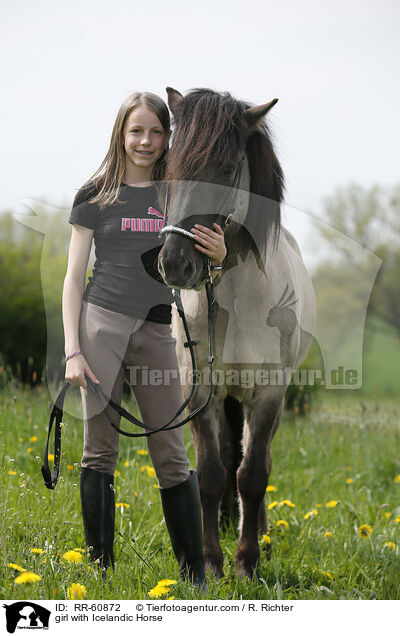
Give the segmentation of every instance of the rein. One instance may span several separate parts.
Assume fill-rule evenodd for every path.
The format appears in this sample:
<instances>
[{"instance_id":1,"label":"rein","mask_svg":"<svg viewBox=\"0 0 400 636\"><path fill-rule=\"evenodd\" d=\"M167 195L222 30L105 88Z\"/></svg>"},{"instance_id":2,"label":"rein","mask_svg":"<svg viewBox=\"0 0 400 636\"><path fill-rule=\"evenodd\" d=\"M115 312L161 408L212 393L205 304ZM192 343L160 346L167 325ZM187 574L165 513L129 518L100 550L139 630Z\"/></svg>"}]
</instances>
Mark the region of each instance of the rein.
<instances>
[{"instance_id":1,"label":"rein","mask_svg":"<svg viewBox=\"0 0 400 636\"><path fill-rule=\"evenodd\" d=\"M212 340L212 328L215 310L215 302L213 282L211 269L221 269L222 266L211 266L210 259L205 259L207 262L205 284L208 306L208 361L210 373L210 386L208 395L204 403L196 409L180 422L171 425L178 417L186 407L193 397L197 387L197 374L194 348L198 343L191 339L179 290L172 289L174 300L185 330L186 340L184 347L189 349L192 363L192 387L189 395L173 417L163 425L155 429L147 425L105 395L100 386L94 383L86 376L88 389L92 391L102 408L103 413L110 424L119 434L129 437L148 437L158 432L178 428L190 421L208 407L212 396L213 386L213 364L214 360ZM44 454L43 465L41 469L45 485L49 489L54 489L59 478L61 457L61 432L64 400L68 389L71 385L65 380L63 386L54 403L50 416ZM225 219L224 227L228 225L235 210L226 211L230 199L232 187L236 189L240 180L244 156L239 163L231 188L226 197L216 223L220 224ZM194 234L175 225L165 225L167 217L168 197L168 188L166 192L164 211L164 225L159 236L170 233L176 233L195 241L196 238ZM115 423L108 410L107 406L111 406L121 417L144 429L145 433L133 433L123 430ZM54 434L54 457L53 472L50 471L48 459L48 451L53 424L55 429Z\"/></svg>"}]
</instances>

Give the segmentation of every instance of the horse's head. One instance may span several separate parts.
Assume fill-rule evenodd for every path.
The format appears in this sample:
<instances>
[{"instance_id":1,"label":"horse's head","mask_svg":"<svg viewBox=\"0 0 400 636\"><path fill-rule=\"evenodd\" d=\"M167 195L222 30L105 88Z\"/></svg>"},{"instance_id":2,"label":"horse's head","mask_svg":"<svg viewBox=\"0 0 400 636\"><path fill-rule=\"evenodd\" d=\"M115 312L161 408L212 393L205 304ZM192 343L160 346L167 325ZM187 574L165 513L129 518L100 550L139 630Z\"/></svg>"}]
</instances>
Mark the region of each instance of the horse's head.
<instances>
[{"instance_id":1,"label":"horse's head","mask_svg":"<svg viewBox=\"0 0 400 636\"><path fill-rule=\"evenodd\" d=\"M169 196L167 226L189 231L197 223L212 228L217 221L223 228L228 215L232 214L232 222L225 229L225 240L229 253L229 242L245 223L249 208L250 192L268 196L279 202L282 192L282 175L265 125L260 127L260 122L277 100L273 100L267 104L252 107L234 99L227 93L220 94L206 89L194 90L184 97L174 89L168 88L168 102L174 117L176 127L167 165L167 178L169 185ZM159 256L159 269L166 283L172 287L187 288L196 287L204 276L204 258L195 247L190 235L173 231L165 234L165 242ZM279 225L279 218L271 219L270 225Z\"/></svg>"}]
</instances>

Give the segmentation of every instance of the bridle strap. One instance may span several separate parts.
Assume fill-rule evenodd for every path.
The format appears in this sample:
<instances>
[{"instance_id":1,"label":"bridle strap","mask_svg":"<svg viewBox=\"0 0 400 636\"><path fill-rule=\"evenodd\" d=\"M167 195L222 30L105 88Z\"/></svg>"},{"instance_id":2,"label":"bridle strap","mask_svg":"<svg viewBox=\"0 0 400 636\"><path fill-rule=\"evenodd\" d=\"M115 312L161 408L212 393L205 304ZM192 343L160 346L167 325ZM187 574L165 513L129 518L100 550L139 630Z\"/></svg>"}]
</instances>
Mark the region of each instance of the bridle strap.
<instances>
[{"instance_id":1,"label":"bridle strap","mask_svg":"<svg viewBox=\"0 0 400 636\"><path fill-rule=\"evenodd\" d=\"M219 214L215 222L220 226L224 218L225 220L224 226L228 224L235 211L235 208L228 210L228 205L232 194L232 190L236 190L240 182L245 156L245 152L240 160L236 170L234 178L223 203L221 207L222 211ZM163 227L159 233L159 237L168 234L173 233L181 235L194 241L196 241L196 236L191 232L177 225L166 225L169 193L169 189L167 184L166 188L166 192L164 204L164 214Z\"/></svg>"}]
</instances>

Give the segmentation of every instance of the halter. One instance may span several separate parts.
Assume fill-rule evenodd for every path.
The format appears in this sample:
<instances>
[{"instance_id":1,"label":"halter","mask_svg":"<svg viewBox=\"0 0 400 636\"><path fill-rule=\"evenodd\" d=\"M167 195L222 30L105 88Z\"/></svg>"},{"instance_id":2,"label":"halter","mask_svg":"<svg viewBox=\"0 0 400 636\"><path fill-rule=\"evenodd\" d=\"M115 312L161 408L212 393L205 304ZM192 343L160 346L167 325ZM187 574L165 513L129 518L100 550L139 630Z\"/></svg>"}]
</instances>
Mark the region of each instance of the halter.
<instances>
[{"instance_id":1,"label":"halter","mask_svg":"<svg viewBox=\"0 0 400 636\"><path fill-rule=\"evenodd\" d=\"M222 209L217 218L216 222L219 226L225 217L224 227L228 225L235 211L235 207L229 210L225 210L228 206L232 193L232 189L236 190L240 182L245 155L244 153L240 160L236 170L233 182L229 189L222 206ZM181 235L194 241L197 240L195 235L191 232L177 225L165 225L167 221L167 216L169 192L168 185L167 187L164 205L163 227L159 234L160 237L167 234L173 233Z\"/></svg>"}]
</instances>

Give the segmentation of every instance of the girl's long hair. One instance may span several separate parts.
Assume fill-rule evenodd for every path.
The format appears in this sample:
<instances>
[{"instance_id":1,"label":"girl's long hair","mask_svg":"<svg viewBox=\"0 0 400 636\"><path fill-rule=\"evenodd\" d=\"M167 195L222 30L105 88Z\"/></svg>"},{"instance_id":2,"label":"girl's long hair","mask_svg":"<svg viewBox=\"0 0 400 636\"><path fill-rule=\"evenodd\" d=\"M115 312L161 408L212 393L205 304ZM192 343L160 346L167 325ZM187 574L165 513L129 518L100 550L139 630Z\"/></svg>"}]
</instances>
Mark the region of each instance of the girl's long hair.
<instances>
[{"instance_id":1,"label":"girl's long hair","mask_svg":"<svg viewBox=\"0 0 400 636\"><path fill-rule=\"evenodd\" d=\"M158 118L165 132L170 132L170 117L168 107L162 99L153 93L145 92L135 92L126 99L121 106L115 121L107 154L98 169L84 185L81 190L95 194L95 196L89 196L91 202L97 203L101 209L118 201L118 195L125 170L124 127L127 119L134 108L138 106L143 106L150 109ZM153 167L152 180L157 181L163 179L165 174L167 149L166 149Z\"/></svg>"}]
</instances>

